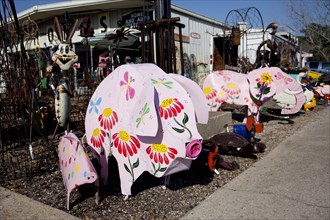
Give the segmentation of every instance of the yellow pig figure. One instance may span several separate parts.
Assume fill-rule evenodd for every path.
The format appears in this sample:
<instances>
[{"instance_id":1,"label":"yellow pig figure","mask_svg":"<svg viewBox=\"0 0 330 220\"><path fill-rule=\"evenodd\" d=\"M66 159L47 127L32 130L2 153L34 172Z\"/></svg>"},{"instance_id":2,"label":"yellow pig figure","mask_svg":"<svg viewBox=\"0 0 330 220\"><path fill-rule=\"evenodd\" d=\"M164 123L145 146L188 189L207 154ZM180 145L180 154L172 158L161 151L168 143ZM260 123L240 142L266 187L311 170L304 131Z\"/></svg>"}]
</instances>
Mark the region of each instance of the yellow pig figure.
<instances>
[{"instance_id":1,"label":"yellow pig figure","mask_svg":"<svg viewBox=\"0 0 330 220\"><path fill-rule=\"evenodd\" d=\"M314 109L316 105L316 99L313 97L311 101L304 104L303 106L305 111L309 111L314 110Z\"/></svg>"}]
</instances>

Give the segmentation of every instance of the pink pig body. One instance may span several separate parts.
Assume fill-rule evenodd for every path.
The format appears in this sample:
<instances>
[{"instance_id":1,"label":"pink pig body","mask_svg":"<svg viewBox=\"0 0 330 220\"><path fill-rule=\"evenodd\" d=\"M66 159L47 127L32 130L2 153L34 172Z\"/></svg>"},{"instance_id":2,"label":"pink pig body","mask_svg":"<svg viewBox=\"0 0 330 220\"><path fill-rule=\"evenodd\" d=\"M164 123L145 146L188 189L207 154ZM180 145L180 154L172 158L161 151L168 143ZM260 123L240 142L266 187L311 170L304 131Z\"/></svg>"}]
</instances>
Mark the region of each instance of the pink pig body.
<instances>
[{"instance_id":1,"label":"pink pig body","mask_svg":"<svg viewBox=\"0 0 330 220\"><path fill-rule=\"evenodd\" d=\"M95 183L96 187L99 187L97 173L82 145L78 138L74 134L70 132L61 137L59 141L58 152L60 166L63 178L63 183L67 191L67 208L69 211L69 200L71 191L81 185L88 183ZM97 189L96 202L98 205L99 197Z\"/></svg>"},{"instance_id":2,"label":"pink pig body","mask_svg":"<svg viewBox=\"0 0 330 220\"><path fill-rule=\"evenodd\" d=\"M282 108L282 114L294 114L300 110L305 101L304 94L301 85L290 76L277 67L273 67L269 68L264 68L256 69L246 74L239 73L227 70L217 71L208 75L205 80L203 86L204 93L207 100L210 111L218 111L222 103L228 103L238 105L247 106L248 110L247 115L254 115L257 122L259 121L259 108L276 94L283 92L294 96L295 103L292 108Z\"/></svg>"},{"instance_id":3,"label":"pink pig body","mask_svg":"<svg viewBox=\"0 0 330 220\"><path fill-rule=\"evenodd\" d=\"M330 85L324 84L326 85L319 86L314 89L320 94L321 98L322 97L326 95L330 95Z\"/></svg>"},{"instance_id":4,"label":"pink pig body","mask_svg":"<svg viewBox=\"0 0 330 220\"><path fill-rule=\"evenodd\" d=\"M135 65L122 65L103 80L92 96L86 114L85 125L88 144L100 155L101 171L102 179L107 180L108 168L107 159L111 154L115 157L118 164L122 194L131 196L131 186L142 173L146 171L157 177L167 176L180 171L189 169L192 161L197 157L201 150L201 142L202 138L197 129L196 118L203 123L207 123L208 115L207 105L201 90L196 83L201 100L196 107L190 96L189 90L192 94L196 87L187 85L186 89L179 84L185 84L187 79L191 83L189 79L178 78L179 83L168 74L164 73L160 68L153 64L137 64Z\"/></svg>"}]
</instances>

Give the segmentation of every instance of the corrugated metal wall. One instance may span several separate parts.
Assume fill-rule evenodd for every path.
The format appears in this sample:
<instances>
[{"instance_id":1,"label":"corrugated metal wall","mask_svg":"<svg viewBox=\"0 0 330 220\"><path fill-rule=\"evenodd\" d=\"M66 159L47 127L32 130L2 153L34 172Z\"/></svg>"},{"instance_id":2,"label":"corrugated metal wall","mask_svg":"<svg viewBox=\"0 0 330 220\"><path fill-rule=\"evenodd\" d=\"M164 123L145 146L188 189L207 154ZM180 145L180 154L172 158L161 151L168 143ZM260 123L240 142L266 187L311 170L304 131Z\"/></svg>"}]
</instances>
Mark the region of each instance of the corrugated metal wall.
<instances>
[{"instance_id":1,"label":"corrugated metal wall","mask_svg":"<svg viewBox=\"0 0 330 220\"><path fill-rule=\"evenodd\" d=\"M172 10L172 17L180 17L180 22L186 26L182 32L184 37L183 38L184 41L183 46L185 69L188 74L190 78L199 83L202 79L209 71L210 67L209 63L210 57L210 45L213 38L212 35L217 34L223 34L222 26L195 17L188 14L178 13Z\"/></svg>"}]
</instances>

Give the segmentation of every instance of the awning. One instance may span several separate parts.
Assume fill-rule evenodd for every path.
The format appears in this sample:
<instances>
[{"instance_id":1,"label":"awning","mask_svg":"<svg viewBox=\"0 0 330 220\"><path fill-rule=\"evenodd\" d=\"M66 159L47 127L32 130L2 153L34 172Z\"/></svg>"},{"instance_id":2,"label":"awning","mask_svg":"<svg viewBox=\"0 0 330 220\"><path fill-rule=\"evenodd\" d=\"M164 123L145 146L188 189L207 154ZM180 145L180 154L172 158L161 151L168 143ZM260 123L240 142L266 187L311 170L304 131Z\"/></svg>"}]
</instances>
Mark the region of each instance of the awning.
<instances>
[{"instance_id":1,"label":"awning","mask_svg":"<svg viewBox=\"0 0 330 220\"><path fill-rule=\"evenodd\" d=\"M117 28L111 28L110 30L106 32L100 33L95 34L94 37L89 38L89 44L92 45L112 46L115 46L113 40L108 40L107 37L108 36L112 34L114 34L115 36ZM118 48L128 47L133 45L137 40L138 42L141 34L141 31L140 31L136 29L129 29L130 32L129 33L127 36L128 39L127 40L123 39L123 40L119 42ZM125 29L128 30L128 29L129 28Z\"/></svg>"}]
</instances>

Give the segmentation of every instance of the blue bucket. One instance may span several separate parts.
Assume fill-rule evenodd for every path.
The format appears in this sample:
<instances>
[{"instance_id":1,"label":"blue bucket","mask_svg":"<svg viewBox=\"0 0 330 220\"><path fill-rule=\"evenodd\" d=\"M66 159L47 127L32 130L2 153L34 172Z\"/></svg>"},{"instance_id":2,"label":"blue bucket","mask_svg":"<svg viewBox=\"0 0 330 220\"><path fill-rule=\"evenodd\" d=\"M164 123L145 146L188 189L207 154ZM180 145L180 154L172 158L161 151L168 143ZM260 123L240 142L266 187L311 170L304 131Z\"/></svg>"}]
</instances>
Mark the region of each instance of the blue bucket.
<instances>
[{"instance_id":1,"label":"blue bucket","mask_svg":"<svg viewBox=\"0 0 330 220\"><path fill-rule=\"evenodd\" d=\"M246 127L246 124L236 124L234 125L233 126L233 132L244 137L244 138L249 139L253 137L253 132L249 132Z\"/></svg>"}]
</instances>

